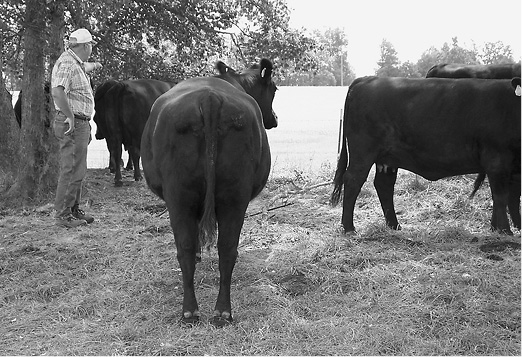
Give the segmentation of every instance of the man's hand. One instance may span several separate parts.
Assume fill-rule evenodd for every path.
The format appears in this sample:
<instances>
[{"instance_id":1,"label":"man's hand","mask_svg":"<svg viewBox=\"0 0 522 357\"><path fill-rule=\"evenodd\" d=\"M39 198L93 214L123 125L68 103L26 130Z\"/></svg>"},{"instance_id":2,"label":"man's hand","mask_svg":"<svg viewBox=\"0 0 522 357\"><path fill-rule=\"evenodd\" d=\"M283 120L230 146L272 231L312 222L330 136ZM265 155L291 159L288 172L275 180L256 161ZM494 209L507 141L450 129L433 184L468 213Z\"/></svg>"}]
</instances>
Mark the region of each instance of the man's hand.
<instances>
[{"instance_id":1,"label":"man's hand","mask_svg":"<svg viewBox=\"0 0 522 357\"><path fill-rule=\"evenodd\" d=\"M69 129L64 133L64 135L68 135L73 133L74 131L74 118L65 118L67 119L63 122L66 123L69 125Z\"/></svg>"},{"instance_id":2,"label":"man's hand","mask_svg":"<svg viewBox=\"0 0 522 357\"><path fill-rule=\"evenodd\" d=\"M104 67L103 66L100 62L84 62L85 70L88 73L94 70L100 69Z\"/></svg>"},{"instance_id":3,"label":"man's hand","mask_svg":"<svg viewBox=\"0 0 522 357\"><path fill-rule=\"evenodd\" d=\"M62 113L66 116L66 120L63 122L69 124L69 129L63 134L68 135L74 132L74 116L72 111L68 103L66 95L62 86L58 86L51 89L51 93L54 101Z\"/></svg>"}]
</instances>

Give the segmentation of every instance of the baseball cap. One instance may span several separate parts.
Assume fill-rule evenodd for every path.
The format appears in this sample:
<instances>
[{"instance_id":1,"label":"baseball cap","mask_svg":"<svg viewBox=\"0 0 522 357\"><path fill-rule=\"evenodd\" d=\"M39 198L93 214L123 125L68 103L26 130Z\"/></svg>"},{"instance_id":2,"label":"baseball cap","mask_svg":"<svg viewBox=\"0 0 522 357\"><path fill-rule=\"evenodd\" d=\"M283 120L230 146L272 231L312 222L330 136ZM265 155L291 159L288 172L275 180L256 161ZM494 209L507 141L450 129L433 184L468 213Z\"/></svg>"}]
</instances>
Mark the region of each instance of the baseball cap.
<instances>
[{"instance_id":1,"label":"baseball cap","mask_svg":"<svg viewBox=\"0 0 522 357\"><path fill-rule=\"evenodd\" d=\"M69 36L69 43L72 44L83 43L87 43L91 42L92 44L96 44L96 41L94 41L91 34L88 30L84 28L80 28L72 32Z\"/></svg>"}]
</instances>

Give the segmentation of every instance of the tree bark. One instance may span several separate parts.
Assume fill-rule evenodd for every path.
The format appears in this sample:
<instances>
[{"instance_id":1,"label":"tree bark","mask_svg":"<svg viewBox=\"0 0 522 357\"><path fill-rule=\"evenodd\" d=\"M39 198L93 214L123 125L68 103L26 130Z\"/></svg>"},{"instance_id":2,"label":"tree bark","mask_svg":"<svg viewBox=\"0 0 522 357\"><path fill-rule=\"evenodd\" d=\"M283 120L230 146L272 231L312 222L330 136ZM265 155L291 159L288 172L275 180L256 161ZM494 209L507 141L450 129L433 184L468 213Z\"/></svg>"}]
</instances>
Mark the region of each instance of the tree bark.
<instances>
[{"instance_id":1,"label":"tree bark","mask_svg":"<svg viewBox=\"0 0 522 357\"><path fill-rule=\"evenodd\" d=\"M52 156L50 152L53 146L50 135L51 131L49 126L48 113L45 109L44 81L45 77L45 47L47 42L46 27L46 17L47 9L45 0L26 0L24 45L25 51L23 70L22 90L23 94L22 107L22 124L18 150L16 182L9 190L5 198L13 203L30 204L49 194L49 188L56 183L56 173L49 170L57 170L52 163Z\"/></svg>"},{"instance_id":2,"label":"tree bark","mask_svg":"<svg viewBox=\"0 0 522 357\"><path fill-rule=\"evenodd\" d=\"M13 184L15 177L16 161L17 147L19 140L20 130L16 121L13 109L11 94L6 90L4 78L4 74L0 72L0 128L2 128L0 131L0 192L3 192ZM3 32L0 30L0 63L4 63L4 43Z\"/></svg>"}]
</instances>

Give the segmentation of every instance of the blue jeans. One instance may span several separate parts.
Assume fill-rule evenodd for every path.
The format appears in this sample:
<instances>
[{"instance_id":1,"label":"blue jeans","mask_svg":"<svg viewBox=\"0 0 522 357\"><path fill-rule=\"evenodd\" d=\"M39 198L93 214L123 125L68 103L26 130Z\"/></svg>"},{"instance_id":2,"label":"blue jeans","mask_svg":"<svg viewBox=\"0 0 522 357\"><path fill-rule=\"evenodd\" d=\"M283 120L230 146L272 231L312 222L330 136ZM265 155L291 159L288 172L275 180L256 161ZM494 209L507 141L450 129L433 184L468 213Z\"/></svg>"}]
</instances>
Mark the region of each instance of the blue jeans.
<instances>
[{"instance_id":1,"label":"blue jeans","mask_svg":"<svg viewBox=\"0 0 522 357\"><path fill-rule=\"evenodd\" d=\"M82 183L87 171L87 148L90 141L90 137L91 129L89 121L75 119L75 128L72 134L65 135L64 133L69 129L69 125L65 123L66 115L57 111L53 125L54 133L59 142L59 155L60 169L58 183L56 191L55 203L56 217L62 217L72 212L71 208L79 203L81 197Z\"/></svg>"}]
</instances>

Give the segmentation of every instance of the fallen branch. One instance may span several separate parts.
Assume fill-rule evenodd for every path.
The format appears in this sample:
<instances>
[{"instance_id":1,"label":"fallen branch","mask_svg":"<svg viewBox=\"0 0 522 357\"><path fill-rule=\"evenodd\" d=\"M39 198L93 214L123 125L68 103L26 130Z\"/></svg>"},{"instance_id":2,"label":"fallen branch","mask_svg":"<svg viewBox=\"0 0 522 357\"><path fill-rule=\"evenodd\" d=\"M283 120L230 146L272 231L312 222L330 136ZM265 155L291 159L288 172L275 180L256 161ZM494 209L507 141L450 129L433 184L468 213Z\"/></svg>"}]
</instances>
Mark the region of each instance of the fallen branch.
<instances>
[{"instance_id":1,"label":"fallen branch","mask_svg":"<svg viewBox=\"0 0 522 357\"><path fill-rule=\"evenodd\" d=\"M296 185L292 182L297 189L298 190L293 191L289 191L287 192L293 194L311 190L316 188L329 185L333 183L332 181L328 181L326 182L325 182L317 184L310 186L307 187L307 186L301 188Z\"/></svg>"},{"instance_id":2,"label":"fallen branch","mask_svg":"<svg viewBox=\"0 0 522 357\"><path fill-rule=\"evenodd\" d=\"M325 182L306 187L301 187L297 186L294 182L291 182L297 190L289 190L284 194L277 195L271 200L270 204L276 201L276 200L285 198L288 199L288 194L295 194L300 193L314 189L319 187L326 186L332 184L332 181ZM244 217L247 218L278 209L289 206L296 202L285 202L284 204L274 207L262 211L247 215ZM165 210L157 215L157 217L163 216L167 212L167 208Z\"/></svg>"},{"instance_id":3,"label":"fallen branch","mask_svg":"<svg viewBox=\"0 0 522 357\"><path fill-rule=\"evenodd\" d=\"M168 210L166 207L162 212L157 215L157 217L160 217L164 215Z\"/></svg>"},{"instance_id":4,"label":"fallen branch","mask_svg":"<svg viewBox=\"0 0 522 357\"><path fill-rule=\"evenodd\" d=\"M251 214L245 216L245 218L247 218L261 214L265 212L267 212L282 208L288 206L289 206L295 203L296 202L290 202L282 205L270 208L265 211L265 210Z\"/></svg>"}]
</instances>

